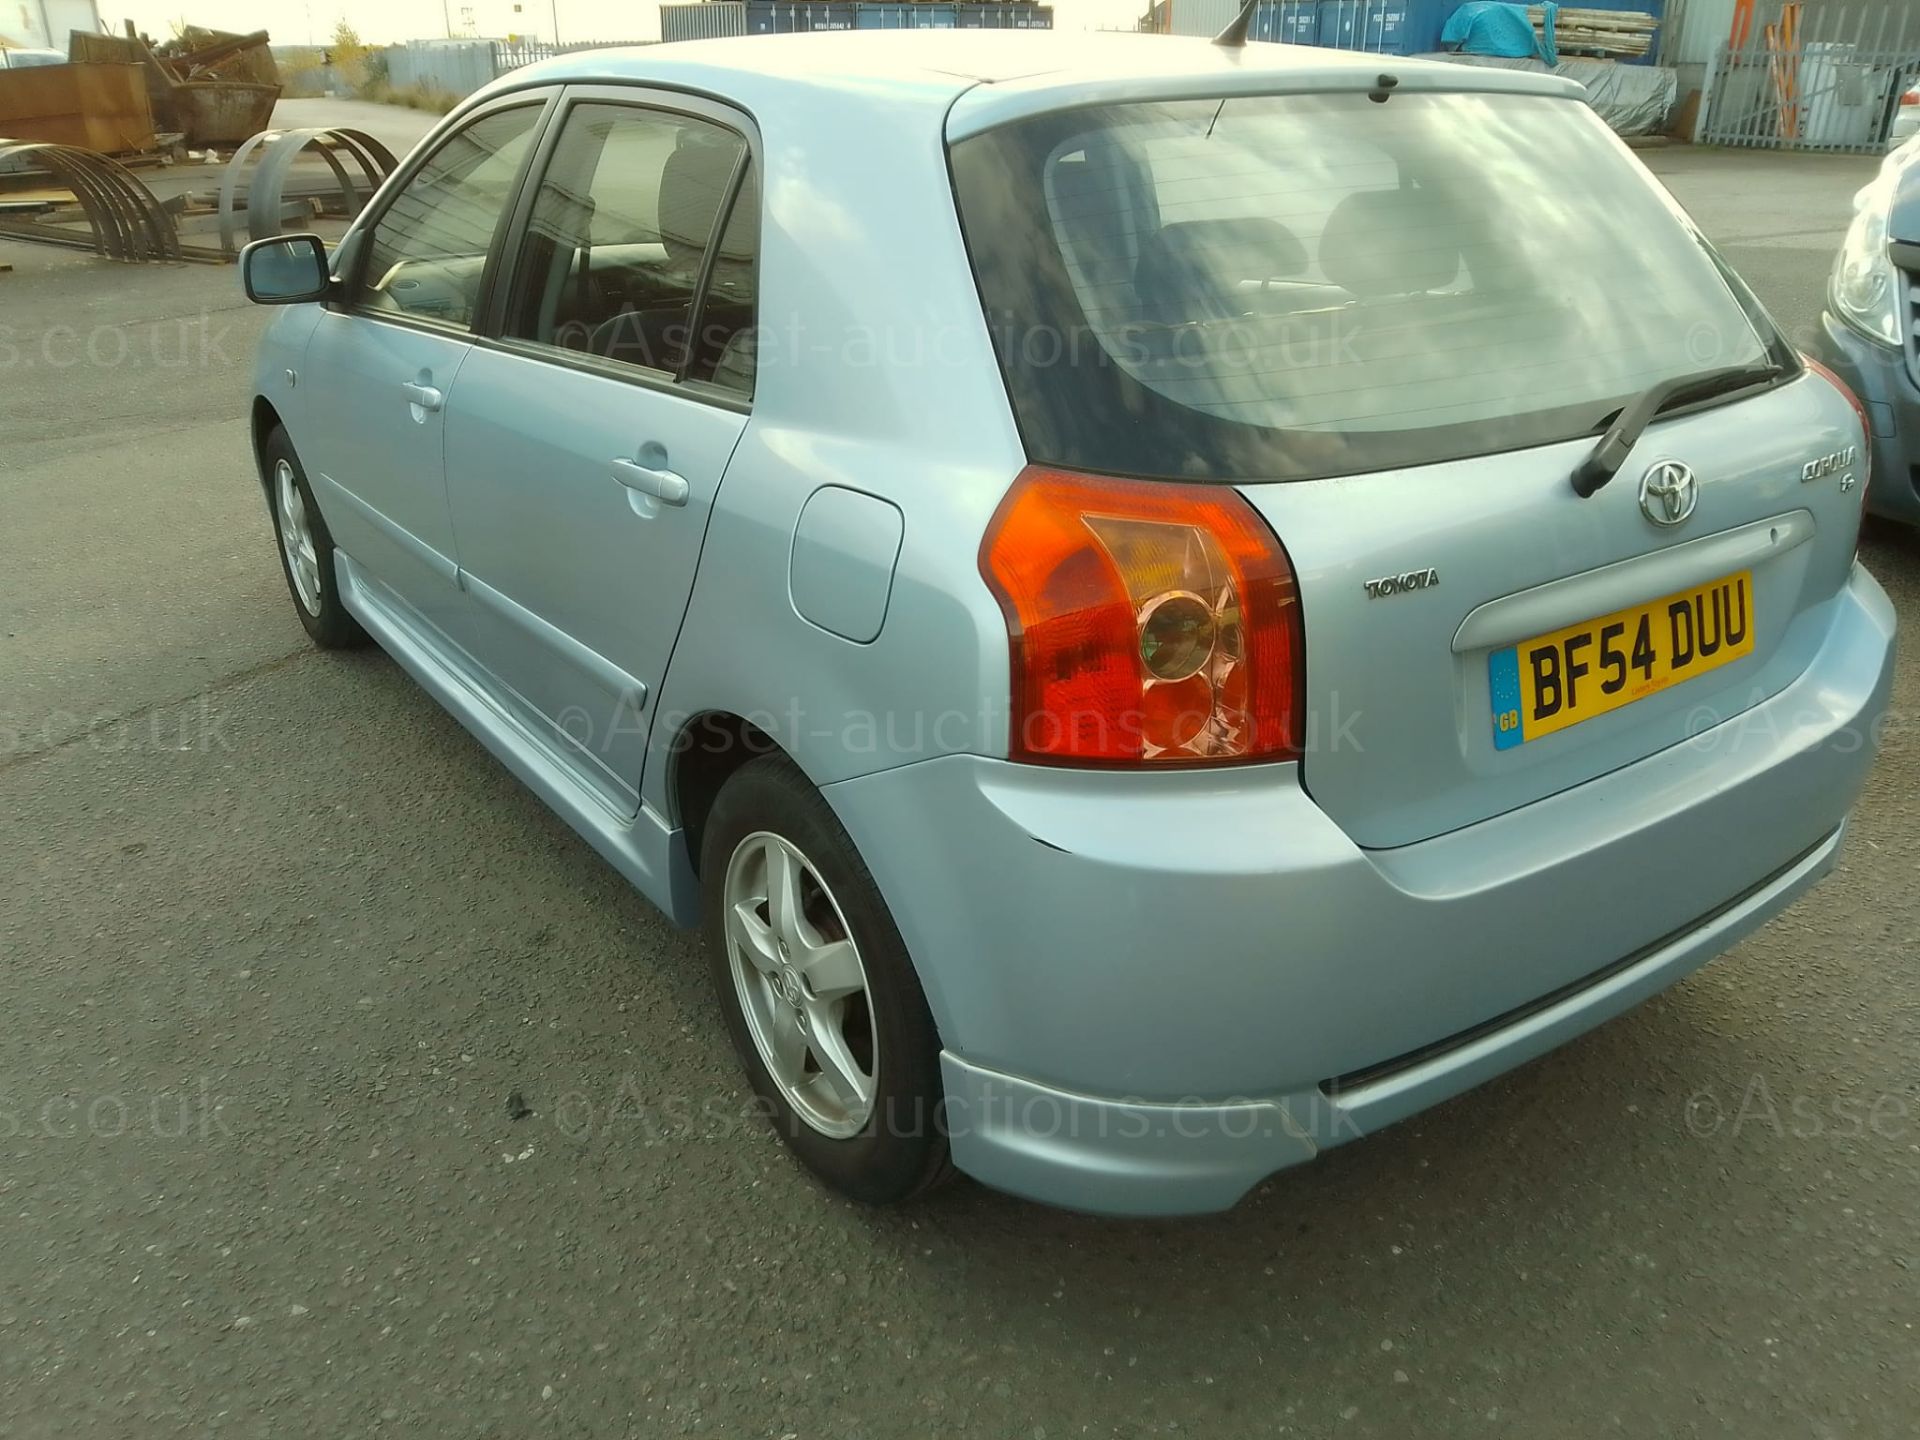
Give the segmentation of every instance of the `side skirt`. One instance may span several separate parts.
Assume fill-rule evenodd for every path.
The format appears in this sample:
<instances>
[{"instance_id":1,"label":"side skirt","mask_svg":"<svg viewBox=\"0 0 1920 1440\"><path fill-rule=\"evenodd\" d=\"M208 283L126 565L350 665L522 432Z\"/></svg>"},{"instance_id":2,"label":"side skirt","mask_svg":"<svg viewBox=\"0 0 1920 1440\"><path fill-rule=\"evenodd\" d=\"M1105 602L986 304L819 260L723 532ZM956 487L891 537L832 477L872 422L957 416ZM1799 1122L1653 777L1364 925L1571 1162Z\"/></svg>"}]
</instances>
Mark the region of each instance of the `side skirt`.
<instances>
[{"instance_id":1,"label":"side skirt","mask_svg":"<svg viewBox=\"0 0 1920 1440\"><path fill-rule=\"evenodd\" d=\"M619 814L602 796L580 784L573 766L516 716L406 616L405 611L367 580L344 552L335 551L343 603L390 656L512 772L677 925L691 926L699 919L699 889L681 832L668 826L664 817L643 804L636 815Z\"/></svg>"}]
</instances>

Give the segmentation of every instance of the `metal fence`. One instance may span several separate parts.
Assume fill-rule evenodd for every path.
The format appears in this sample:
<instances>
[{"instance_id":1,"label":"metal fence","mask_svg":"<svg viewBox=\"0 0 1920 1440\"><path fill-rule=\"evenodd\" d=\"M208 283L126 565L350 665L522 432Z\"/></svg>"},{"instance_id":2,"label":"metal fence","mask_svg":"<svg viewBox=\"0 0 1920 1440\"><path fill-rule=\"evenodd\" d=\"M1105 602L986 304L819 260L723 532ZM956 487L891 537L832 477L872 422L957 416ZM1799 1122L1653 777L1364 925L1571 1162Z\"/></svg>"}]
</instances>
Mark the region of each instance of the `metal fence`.
<instances>
[{"instance_id":1,"label":"metal fence","mask_svg":"<svg viewBox=\"0 0 1920 1440\"><path fill-rule=\"evenodd\" d=\"M394 86L438 91L464 97L510 71L561 54L649 42L627 41L586 41L557 46L536 40L457 40L414 41L388 50L389 80Z\"/></svg>"},{"instance_id":2,"label":"metal fence","mask_svg":"<svg viewBox=\"0 0 1920 1440\"><path fill-rule=\"evenodd\" d=\"M504 74L511 70L559 55L599 49L618 48L651 43L638 41L593 40L555 45L544 42L523 40L492 41L496 74Z\"/></svg>"},{"instance_id":3,"label":"metal fence","mask_svg":"<svg viewBox=\"0 0 1920 1440\"><path fill-rule=\"evenodd\" d=\"M1774 23L1736 25L1709 68L1695 139L1701 143L1791 150L1866 153L1884 151L1903 93L1920 80L1920 18L1908 10L1821 8L1803 22L1800 7L1788 4Z\"/></svg>"}]
</instances>

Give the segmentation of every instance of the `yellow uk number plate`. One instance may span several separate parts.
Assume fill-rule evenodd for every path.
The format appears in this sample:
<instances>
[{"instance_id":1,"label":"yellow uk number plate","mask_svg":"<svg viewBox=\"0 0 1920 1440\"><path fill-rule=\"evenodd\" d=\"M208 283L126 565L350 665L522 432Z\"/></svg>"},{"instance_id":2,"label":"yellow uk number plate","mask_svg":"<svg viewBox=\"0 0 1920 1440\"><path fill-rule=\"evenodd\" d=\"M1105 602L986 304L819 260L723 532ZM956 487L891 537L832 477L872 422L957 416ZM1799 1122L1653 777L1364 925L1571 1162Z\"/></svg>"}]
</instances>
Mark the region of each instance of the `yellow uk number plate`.
<instances>
[{"instance_id":1,"label":"yellow uk number plate","mask_svg":"<svg viewBox=\"0 0 1920 1440\"><path fill-rule=\"evenodd\" d=\"M1744 571L1700 586L1609 614L1493 652L1489 660L1495 748L1509 749L1617 709L1750 654L1754 643L1751 573Z\"/></svg>"}]
</instances>

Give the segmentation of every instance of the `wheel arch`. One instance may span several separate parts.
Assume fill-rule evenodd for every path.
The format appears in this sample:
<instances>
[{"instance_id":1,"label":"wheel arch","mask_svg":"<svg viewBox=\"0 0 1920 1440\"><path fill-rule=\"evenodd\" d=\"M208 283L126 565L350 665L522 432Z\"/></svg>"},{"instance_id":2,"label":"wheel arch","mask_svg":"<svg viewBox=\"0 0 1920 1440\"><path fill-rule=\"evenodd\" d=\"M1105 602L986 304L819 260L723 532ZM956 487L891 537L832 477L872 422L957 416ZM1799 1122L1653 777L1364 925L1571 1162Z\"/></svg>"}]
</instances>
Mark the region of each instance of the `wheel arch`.
<instances>
[{"instance_id":1,"label":"wheel arch","mask_svg":"<svg viewBox=\"0 0 1920 1440\"><path fill-rule=\"evenodd\" d=\"M264 495L269 485L269 476L265 458L265 446L267 439L275 429L284 429L283 421L270 400L257 394L252 401L250 423L252 450L258 478Z\"/></svg>"},{"instance_id":2,"label":"wheel arch","mask_svg":"<svg viewBox=\"0 0 1920 1440\"><path fill-rule=\"evenodd\" d=\"M705 825L720 791L730 776L750 761L769 754L779 754L800 768L792 755L767 732L744 717L727 710L709 709L690 717L671 740L668 792L673 818L684 834L693 874L699 875Z\"/></svg>"}]
</instances>

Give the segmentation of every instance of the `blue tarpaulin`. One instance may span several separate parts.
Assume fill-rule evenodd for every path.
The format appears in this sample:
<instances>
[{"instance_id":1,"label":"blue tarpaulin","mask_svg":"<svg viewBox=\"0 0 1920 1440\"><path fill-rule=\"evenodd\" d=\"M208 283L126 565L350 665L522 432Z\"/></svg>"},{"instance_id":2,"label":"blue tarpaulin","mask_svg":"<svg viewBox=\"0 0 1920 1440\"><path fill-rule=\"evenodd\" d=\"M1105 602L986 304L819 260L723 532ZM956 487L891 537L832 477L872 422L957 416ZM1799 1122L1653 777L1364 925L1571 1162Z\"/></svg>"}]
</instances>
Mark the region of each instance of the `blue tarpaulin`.
<instances>
[{"instance_id":1,"label":"blue tarpaulin","mask_svg":"<svg viewBox=\"0 0 1920 1440\"><path fill-rule=\"evenodd\" d=\"M1529 6L1492 0L1468 0L1447 19L1441 38L1443 47L1469 54L1513 58L1537 58L1552 66L1558 63L1554 32L1557 3L1543 3L1543 34L1536 36L1529 18Z\"/></svg>"}]
</instances>

